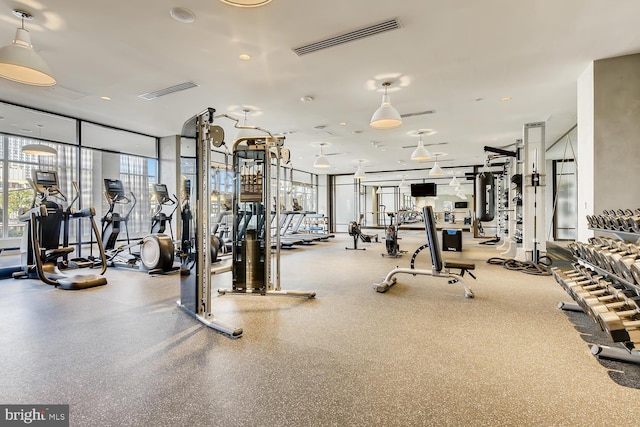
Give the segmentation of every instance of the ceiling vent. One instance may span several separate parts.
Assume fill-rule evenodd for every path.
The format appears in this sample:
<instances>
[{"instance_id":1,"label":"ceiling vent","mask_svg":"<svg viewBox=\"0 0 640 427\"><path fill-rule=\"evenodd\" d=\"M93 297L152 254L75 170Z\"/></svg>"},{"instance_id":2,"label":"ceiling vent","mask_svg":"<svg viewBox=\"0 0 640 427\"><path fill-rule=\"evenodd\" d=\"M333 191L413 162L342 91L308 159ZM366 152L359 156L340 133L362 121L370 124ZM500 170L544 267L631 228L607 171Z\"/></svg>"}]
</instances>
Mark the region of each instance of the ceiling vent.
<instances>
[{"instance_id":1,"label":"ceiling vent","mask_svg":"<svg viewBox=\"0 0 640 427\"><path fill-rule=\"evenodd\" d=\"M300 56L353 41L400 28L400 23L397 18L394 18L389 20L345 33L293 49L296 54Z\"/></svg>"},{"instance_id":2,"label":"ceiling vent","mask_svg":"<svg viewBox=\"0 0 640 427\"><path fill-rule=\"evenodd\" d=\"M401 114L402 119L403 118L406 118L418 116L431 114L435 114L436 111L434 110L426 110L424 111L411 113Z\"/></svg>"},{"instance_id":3,"label":"ceiling vent","mask_svg":"<svg viewBox=\"0 0 640 427\"><path fill-rule=\"evenodd\" d=\"M199 87L199 85L192 82L186 82L180 84L162 89L156 91L145 93L138 96L141 98L147 100L152 100L157 98L163 96L180 91L196 87Z\"/></svg>"}]
</instances>

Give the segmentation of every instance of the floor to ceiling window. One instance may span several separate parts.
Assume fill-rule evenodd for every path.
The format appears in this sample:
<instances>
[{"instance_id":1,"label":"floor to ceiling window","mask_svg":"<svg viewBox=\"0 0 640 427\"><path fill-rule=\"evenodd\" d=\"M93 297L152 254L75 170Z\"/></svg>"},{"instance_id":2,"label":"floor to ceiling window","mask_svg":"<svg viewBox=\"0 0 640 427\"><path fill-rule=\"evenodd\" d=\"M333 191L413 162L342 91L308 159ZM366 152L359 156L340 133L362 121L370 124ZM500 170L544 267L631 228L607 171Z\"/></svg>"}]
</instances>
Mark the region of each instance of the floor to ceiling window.
<instances>
[{"instance_id":1,"label":"floor to ceiling window","mask_svg":"<svg viewBox=\"0 0 640 427\"><path fill-rule=\"evenodd\" d=\"M65 208L73 202L75 208L92 207L96 208L96 220L100 227L100 219L108 207L104 194L103 179L108 178L122 180L126 190L135 193L138 202L132 213L129 224L130 237L141 237L150 231L151 189L158 177L157 138L10 104L0 102L0 221L0 248L16 248L20 246L20 240L26 226L17 218L20 212L31 207L34 201L34 191L30 182L34 170L57 171L63 196L55 198ZM40 156L22 153L22 147L28 144L38 144L50 146L58 152L53 156ZM72 225L69 230L69 244L89 241L91 237L89 224L83 224L81 230L82 239L77 238L79 225ZM79 200L72 201L77 194L73 182L79 184L80 194Z\"/></svg>"}]
</instances>

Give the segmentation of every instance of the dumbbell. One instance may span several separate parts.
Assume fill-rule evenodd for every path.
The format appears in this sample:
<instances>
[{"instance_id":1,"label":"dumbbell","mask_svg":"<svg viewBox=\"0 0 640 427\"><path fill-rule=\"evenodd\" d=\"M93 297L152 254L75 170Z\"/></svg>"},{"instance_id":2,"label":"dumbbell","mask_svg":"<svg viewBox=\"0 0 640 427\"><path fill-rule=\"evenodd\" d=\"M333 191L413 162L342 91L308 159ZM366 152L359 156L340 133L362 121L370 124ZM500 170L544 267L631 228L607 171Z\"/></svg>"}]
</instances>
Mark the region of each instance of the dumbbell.
<instances>
[{"instance_id":1,"label":"dumbbell","mask_svg":"<svg viewBox=\"0 0 640 427\"><path fill-rule=\"evenodd\" d=\"M637 254L622 256L617 262L614 269L620 277L629 282L633 284L636 280L631 270L631 266L640 260L640 256Z\"/></svg>"},{"instance_id":2,"label":"dumbbell","mask_svg":"<svg viewBox=\"0 0 640 427\"><path fill-rule=\"evenodd\" d=\"M585 275L582 271L574 269L570 270L561 270L557 267L551 267L550 270L552 274L554 277L559 276L571 278L582 277Z\"/></svg>"},{"instance_id":3,"label":"dumbbell","mask_svg":"<svg viewBox=\"0 0 640 427\"><path fill-rule=\"evenodd\" d=\"M573 298L572 286L583 286L593 285L594 283L593 279L586 278L583 276L568 276L560 274L556 274L556 280Z\"/></svg>"},{"instance_id":4,"label":"dumbbell","mask_svg":"<svg viewBox=\"0 0 640 427\"><path fill-rule=\"evenodd\" d=\"M635 280L636 283L640 284L640 261L637 261L629 267L632 275Z\"/></svg>"},{"instance_id":5,"label":"dumbbell","mask_svg":"<svg viewBox=\"0 0 640 427\"><path fill-rule=\"evenodd\" d=\"M638 309L638 297L633 291L624 289L612 289L610 294L599 297L592 297L584 298L581 305L586 313L588 313L593 319L597 321L597 316L602 313L609 311L621 311L625 310Z\"/></svg>"},{"instance_id":6,"label":"dumbbell","mask_svg":"<svg viewBox=\"0 0 640 427\"><path fill-rule=\"evenodd\" d=\"M600 280L596 283L593 283L589 285L583 285L577 284L573 286L570 286L570 292L576 301L585 299L583 298L604 296L610 293L609 288L610 286L614 289L620 289L620 285L616 285L609 281L605 280Z\"/></svg>"},{"instance_id":7,"label":"dumbbell","mask_svg":"<svg viewBox=\"0 0 640 427\"><path fill-rule=\"evenodd\" d=\"M595 279L584 279L561 279L561 284L565 289L575 300L584 298L584 297L592 295L596 296L599 295L603 295L606 291L607 286L611 285L611 282L601 279L603 278Z\"/></svg>"},{"instance_id":8,"label":"dumbbell","mask_svg":"<svg viewBox=\"0 0 640 427\"><path fill-rule=\"evenodd\" d=\"M629 341L636 342L640 342L640 321L638 318L640 310L637 309L633 310L616 312L606 312L598 315L598 321L602 329L608 333L614 342L625 342Z\"/></svg>"},{"instance_id":9,"label":"dumbbell","mask_svg":"<svg viewBox=\"0 0 640 427\"><path fill-rule=\"evenodd\" d=\"M633 231L637 233L640 233L640 209L636 209L634 212L634 215L630 217L629 221Z\"/></svg>"}]
</instances>

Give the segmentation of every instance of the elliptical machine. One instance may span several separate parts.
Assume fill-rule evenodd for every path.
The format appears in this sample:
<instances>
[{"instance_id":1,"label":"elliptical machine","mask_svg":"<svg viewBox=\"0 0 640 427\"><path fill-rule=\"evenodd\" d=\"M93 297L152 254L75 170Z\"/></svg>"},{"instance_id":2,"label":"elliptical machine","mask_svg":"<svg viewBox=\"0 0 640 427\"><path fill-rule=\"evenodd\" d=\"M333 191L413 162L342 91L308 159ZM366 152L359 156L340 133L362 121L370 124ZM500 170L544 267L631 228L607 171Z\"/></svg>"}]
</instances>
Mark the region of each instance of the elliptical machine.
<instances>
[{"instance_id":1,"label":"elliptical machine","mask_svg":"<svg viewBox=\"0 0 640 427\"><path fill-rule=\"evenodd\" d=\"M150 232L152 234L163 234L166 229L166 225L168 224L172 241L174 237L173 233L172 224L173 215L177 209L178 205L176 196L170 197L168 191L166 184L155 184L154 186L153 193L154 197L158 203L158 207L152 216L152 220ZM164 206L169 207L168 212L163 211Z\"/></svg>"},{"instance_id":2,"label":"elliptical machine","mask_svg":"<svg viewBox=\"0 0 640 427\"><path fill-rule=\"evenodd\" d=\"M94 219L95 211L92 207L76 211L70 209L64 209L62 204L68 200L60 189L57 172L51 171L34 170L30 182L36 194L32 208L19 216L20 221L26 222L29 226L23 236L21 247L21 263L23 270L13 274L13 278L37 278L47 284L67 290L77 290L106 285L107 281L103 275L106 269L106 256L102 245L98 238L98 229ZM92 227L92 231L98 241L98 246L102 263L102 271L98 274L90 274L67 276L58 269L58 263L60 259L67 256L75 250L71 247L60 245L60 232L62 224L68 231L68 222L72 219L80 219L89 218ZM54 201L52 197L59 199L61 203Z\"/></svg>"},{"instance_id":3,"label":"elliptical machine","mask_svg":"<svg viewBox=\"0 0 640 427\"><path fill-rule=\"evenodd\" d=\"M386 213L386 215L390 217L390 222L389 226L385 226L385 243L387 254L380 254L384 257L398 258L408 251L400 250L398 242L398 230L400 223L398 219L394 225L394 218L398 215L394 212L385 212L385 206L381 205L383 208L383 214Z\"/></svg>"},{"instance_id":4,"label":"elliptical machine","mask_svg":"<svg viewBox=\"0 0 640 427\"><path fill-rule=\"evenodd\" d=\"M151 274L160 274L177 271L173 266L174 256L174 246L171 238L164 234L149 234L140 241L131 243L128 228L128 221L137 201L134 194L130 192L131 200L126 196L122 181L118 179L104 179L105 195L110 208L101 219L102 227L102 240L107 257L108 266L121 266L140 269ZM123 226L126 234L127 243L116 247L116 242ZM115 211L117 205L125 206L130 205L125 215ZM139 247L139 252L132 252L133 247Z\"/></svg>"}]
</instances>

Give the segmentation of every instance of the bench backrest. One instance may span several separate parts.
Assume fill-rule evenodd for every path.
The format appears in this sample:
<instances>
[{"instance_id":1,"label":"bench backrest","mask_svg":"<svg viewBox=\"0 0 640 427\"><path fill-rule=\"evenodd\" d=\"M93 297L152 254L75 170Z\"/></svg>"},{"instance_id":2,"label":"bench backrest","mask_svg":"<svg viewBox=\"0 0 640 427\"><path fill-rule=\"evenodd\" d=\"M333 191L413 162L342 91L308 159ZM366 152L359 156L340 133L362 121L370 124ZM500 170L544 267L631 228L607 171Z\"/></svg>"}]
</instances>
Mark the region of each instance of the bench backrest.
<instances>
[{"instance_id":1,"label":"bench backrest","mask_svg":"<svg viewBox=\"0 0 640 427\"><path fill-rule=\"evenodd\" d=\"M423 209L423 216L430 253L433 271L438 272L442 271L443 267L443 263L437 237L437 233L432 206L425 206Z\"/></svg>"}]
</instances>

